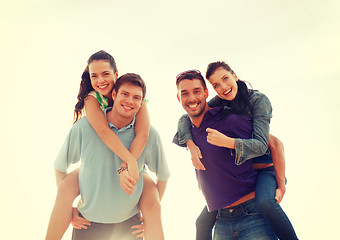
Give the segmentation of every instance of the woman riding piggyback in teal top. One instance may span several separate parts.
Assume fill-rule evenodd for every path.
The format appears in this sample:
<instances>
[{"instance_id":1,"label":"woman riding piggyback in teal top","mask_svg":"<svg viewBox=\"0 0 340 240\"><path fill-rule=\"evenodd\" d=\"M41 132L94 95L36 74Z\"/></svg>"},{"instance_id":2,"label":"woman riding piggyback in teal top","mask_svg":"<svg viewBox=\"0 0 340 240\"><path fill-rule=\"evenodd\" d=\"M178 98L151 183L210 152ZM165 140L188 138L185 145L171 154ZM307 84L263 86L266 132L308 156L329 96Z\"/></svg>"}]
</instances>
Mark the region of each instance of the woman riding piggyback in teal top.
<instances>
[{"instance_id":1,"label":"woman riding piggyback in teal top","mask_svg":"<svg viewBox=\"0 0 340 240\"><path fill-rule=\"evenodd\" d=\"M208 65L206 74L206 78L211 84L218 95L209 101L209 107L224 106L225 113L243 114L247 114L251 117L253 124L253 131L251 139L231 138L213 129L207 129L208 134L207 140L210 144L231 149L235 156L235 164L240 165L246 161L252 160L254 168L258 171L256 185L255 198L257 206L262 214L270 224L277 237L282 240L292 240L297 239L294 229L287 216L279 204L281 201L285 192L285 164L283 150L283 145L280 140L269 133L270 120L272 116L272 107L268 98L262 93L258 91L249 89L244 81L240 80L231 68L224 62L213 62ZM199 170L204 171L205 167L200 160L202 158L200 150L194 143L191 133L191 124L187 115L183 115L179 121L178 126L178 130L173 140L175 144L189 149L194 167ZM205 207L196 222L196 240L212 240L212 229L215 223L217 211L208 212L207 207Z\"/></svg>"}]
</instances>

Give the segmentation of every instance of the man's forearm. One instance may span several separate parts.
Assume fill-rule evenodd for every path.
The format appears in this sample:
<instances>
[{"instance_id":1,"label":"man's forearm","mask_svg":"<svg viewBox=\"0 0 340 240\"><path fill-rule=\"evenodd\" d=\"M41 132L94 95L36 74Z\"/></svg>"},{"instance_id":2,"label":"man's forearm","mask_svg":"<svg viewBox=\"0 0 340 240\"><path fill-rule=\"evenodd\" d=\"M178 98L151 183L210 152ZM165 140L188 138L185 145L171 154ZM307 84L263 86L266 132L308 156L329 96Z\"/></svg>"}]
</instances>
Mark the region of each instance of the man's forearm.
<instances>
[{"instance_id":1,"label":"man's forearm","mask_svg":"<svg viewBox=\"0 0 340 240\"><path fill-rule=\"evenodd\" d=\"M269 147L274 165L275 174L277 183L278 184L278 188L285 188L285 165L284 148L282 142L278 139L272 135L270 135L269 142Z\"/></svg>"}]
</instances>

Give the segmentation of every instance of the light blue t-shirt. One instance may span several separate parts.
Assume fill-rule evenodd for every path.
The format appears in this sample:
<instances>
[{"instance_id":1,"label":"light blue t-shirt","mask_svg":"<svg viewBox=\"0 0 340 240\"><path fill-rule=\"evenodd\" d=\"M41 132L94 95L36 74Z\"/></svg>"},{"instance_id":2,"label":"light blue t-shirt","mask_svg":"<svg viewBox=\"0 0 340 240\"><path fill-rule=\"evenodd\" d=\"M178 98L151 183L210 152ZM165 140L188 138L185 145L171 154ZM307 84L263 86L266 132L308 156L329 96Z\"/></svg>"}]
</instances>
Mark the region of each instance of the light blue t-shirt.
<instances>
[{"instance_id":1,"label":"light blue t-shirt","mask_svg":"<svg viewBox=\"0 0 340 240\"><path fill-rule=\"evenodd\" d=\"M148 142L142 154L138 159L139 179L135 187L135 192L131 196L125 193L120 185L119 177L117 171L123 161L107 147L98 136L88 121L86 116L76 122L71 129L60 151L54 164L55 168L62 172L66 172L71 165L81 160L81 164L79 174L79 183L81 199L83 204L77 207L81 214L87 219L94 222L103 223L117 223L122 222L135 215L139 211L138 204L143 188L143 180L142 176L144 164L148 166L149 170L155 173L159 181L163 181L167 180L169 176L169 172L160 138L158 133L151 125L150 129ZM113 124L109 123L110 128L114 131L126 147L129 148L135 136L134 120L127 126L118 130Z\"/></svg>"}]
</instances>

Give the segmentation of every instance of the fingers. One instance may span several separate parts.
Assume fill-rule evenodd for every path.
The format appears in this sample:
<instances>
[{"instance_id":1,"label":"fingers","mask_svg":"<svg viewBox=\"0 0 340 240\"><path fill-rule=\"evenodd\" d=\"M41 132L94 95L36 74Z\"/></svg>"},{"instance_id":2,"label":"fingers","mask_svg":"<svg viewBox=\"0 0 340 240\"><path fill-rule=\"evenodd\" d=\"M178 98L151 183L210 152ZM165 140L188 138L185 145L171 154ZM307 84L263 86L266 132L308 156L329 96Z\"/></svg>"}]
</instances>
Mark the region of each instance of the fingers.
<instances>
[{"instance_id":1,"label":"fingers","mask_svg":"<svg viewBox=\"0 0 340 240\"><path fill-rule=\"evenodd\" d=\"M217 130L211 128L207 128L206 131L206 132L211 133Z\"/></svg>"},{"instance_id":2,"label":"fingers","mask_svg":"<svg viewBox=\"0 0 340 240\"><path fill-rule=\"evenodd\" d=\"M199 170L206 170L204 166L201 162L202 161L198 160L198 158L196 159L192 159L193 164L196 169Z\"/></svg>"},{"instance_id":3,"label":"fingers","mask_svg":"<svg viewBox=\"0 0 340 240\"><path fill-rule=\"evenodd\" d=\"M130 228L135 229L137 229L131 233L134 234L132 235L139 234L135 237L137 238L141 238L144 237L144 225L142 224L138 225L135 225Z\"/></svg>"},{"instance_id":4,"label":"fingers","mask_svg":"<svg viewBox=\"0 0 340 240\"><path fill-rule=\"evenodd\" d=\"M124 182L122 187L125 192L129 195L132 195L134 192L135 187L129 182L130 181L126 179Z\"/></svg>"},{"instance_id":5,"label":"fingers","mask_svg":"<svg viewBox=\"0 0 340 240\"><path fill-rule=\"evenodd\" d=\"M75 216L77 217L73 217L71 223L74 228L79 229L86 229L88 228L86 227L91 225L91 222L88 220L79 216Z\"/></svg>"},{"instance_id":6,"label":"fingers","mask_svg":"<svg viewBox=\"0 0 340 240\"><path fill-rule=\"evenodd\" d=\"M281 202L283 197L281 192L278 188L276 191L275 197L275 201L276 199L277 203L280 203Z\"/></svg>"}]
</instances>

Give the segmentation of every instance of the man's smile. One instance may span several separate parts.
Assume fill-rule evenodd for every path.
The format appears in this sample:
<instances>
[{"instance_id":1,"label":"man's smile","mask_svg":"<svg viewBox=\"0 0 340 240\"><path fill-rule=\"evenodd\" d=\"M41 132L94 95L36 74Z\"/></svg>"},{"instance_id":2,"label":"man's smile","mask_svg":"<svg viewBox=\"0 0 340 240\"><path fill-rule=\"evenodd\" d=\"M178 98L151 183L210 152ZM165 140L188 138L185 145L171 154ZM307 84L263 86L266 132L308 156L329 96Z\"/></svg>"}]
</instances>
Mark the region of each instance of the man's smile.
<instances>
[{"instance_id":1,"label":"man's smile","mask_svg":"<svg viewBox=\"0 0 340 240\"><path fill-rule=\"evenodd\" d=\"M190 109L194 109L198 107L199 103L198 102L196 103L189 104L187 105Z\"/></svg>"}]
</instances>

